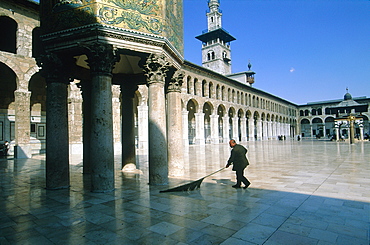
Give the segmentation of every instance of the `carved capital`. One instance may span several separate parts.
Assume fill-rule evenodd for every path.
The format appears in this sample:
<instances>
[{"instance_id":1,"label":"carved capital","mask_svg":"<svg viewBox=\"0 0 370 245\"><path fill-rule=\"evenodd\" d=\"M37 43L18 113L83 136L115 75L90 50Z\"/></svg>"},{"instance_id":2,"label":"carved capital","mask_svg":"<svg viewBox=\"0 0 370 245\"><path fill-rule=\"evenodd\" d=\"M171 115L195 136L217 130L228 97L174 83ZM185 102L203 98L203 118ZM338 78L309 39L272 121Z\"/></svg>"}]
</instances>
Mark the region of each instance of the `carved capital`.
<instances>
[{"instance_id":1,"label":"carved capital","mask_svg":"<svg viewBox=\"0 0 370 245\"><path fill-rule=\"evenodd\" d=\"M148 58L146 63L144 66L144 70L145 74L147 77L147 81L149 85L153 83L165 83L165 79L169 70L170 65L164 55L160 55L160 56L153 54L151 54Z\"/></svg>"},{"instance_id":2,"label":"carved capital","mask_svg":"<svg viewBox=\"0 0 370 245\"><path fill-rule=\"evenodd\" d=\"M185 74L183 71L177 70L174 74L169 82L167 90L167 93L172 92L181 92L181 88L183 83L183 81Z\"/></svg>"},{"instance_id":3,"label":"carved capital","mask_svg":"<svg viewBox=\"0 0 370 245\"><path fill-rule=\"evenodd\" d=\"M87 52L87 58L88 56L87 62L89 66L92 73L97 73L101 75L105 75L112 76L112 71L116 62L120 61L120 56L116 52L112 45L99 43L100 42L95 42L91 43L80 43L79 45L84 48Z\"/></svg>"},{"instance_id":4,"label":"carved capital","mask_svg":"<svg viewBox=\"0 0 370 245\"><path fill-rule=\"evenodd\" d=\"M49 52L45 52L47 53L36 58L37 65L41 68L40 73L45 79L46 77L47 82L56 82L69 83L69 81L68 72L65 71L66 69L60 57L54 53Z\"/></svg>"}]
</instances>

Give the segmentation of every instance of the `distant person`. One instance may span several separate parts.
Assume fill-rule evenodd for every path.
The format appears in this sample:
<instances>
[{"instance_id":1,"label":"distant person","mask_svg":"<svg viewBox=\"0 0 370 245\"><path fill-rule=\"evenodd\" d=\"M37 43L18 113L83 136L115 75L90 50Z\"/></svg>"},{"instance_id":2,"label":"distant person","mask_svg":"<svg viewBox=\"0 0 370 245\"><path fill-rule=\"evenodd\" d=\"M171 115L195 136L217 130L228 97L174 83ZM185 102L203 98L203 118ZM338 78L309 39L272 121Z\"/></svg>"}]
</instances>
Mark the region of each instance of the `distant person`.
<instances>
[{"instance_id":1,"label":"distant person","mask_svg":"<svg viewBox=\"0 0 370 245\"><path fill-rule=\"evenodd\" d=\"M236 175L237 183L231 187L235 188L241 188L241 183L243 182L245 186L242 188L246 189L251 184L248 180L244 175L244 170L249 164L248 160L246 156L247 150L243 145L237 144L233 139L229 141L229 144L232 149L230 157L228 160L226 167L227 168L232 164L233 166L232 170L236 172Z\"/></svg>"}]
</instances>

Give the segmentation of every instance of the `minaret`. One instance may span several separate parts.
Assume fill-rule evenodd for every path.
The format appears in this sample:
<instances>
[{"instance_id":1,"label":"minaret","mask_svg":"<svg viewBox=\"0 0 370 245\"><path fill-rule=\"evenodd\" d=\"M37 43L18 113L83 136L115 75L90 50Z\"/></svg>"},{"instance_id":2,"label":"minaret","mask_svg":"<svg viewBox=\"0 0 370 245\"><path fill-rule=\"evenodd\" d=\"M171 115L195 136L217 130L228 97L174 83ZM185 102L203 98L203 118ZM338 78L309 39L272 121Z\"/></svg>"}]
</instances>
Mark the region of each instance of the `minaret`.
<instances>
[{"instance_id":1,"label":"minaret","mask_svg":"<svg viewBox=\"0 0 370 245\"><path fill-rule=\"evenodd\" d=\"M225 75L231 74L231 57L230 42L236 39L232 36L225 30L222 27L222 14L219 9L219 0L208 0L209 12L207 13L208 29L200 35L195 38L203 42L202 47L202 66L219 73Z\"/></svg>"}]
</instances>

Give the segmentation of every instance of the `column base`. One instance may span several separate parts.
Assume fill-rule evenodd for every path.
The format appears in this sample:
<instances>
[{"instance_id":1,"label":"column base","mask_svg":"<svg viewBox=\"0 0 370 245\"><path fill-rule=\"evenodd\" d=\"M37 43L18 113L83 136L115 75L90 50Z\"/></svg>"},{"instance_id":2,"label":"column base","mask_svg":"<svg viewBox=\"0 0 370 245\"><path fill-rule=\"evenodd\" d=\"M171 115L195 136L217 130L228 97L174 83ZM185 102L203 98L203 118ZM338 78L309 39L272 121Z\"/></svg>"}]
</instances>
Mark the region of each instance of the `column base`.
<instances>
[{"instance_id":1,"label":"column base","mask_svg":"<svg viewBox=\"0 0 370 245\"><path fill-rule=\"evenodd\" d=\"M32 156L32 149L31 145L18 145L14 146L14 157L17 158L31 158Z\"/></svg>"}]
</instances>

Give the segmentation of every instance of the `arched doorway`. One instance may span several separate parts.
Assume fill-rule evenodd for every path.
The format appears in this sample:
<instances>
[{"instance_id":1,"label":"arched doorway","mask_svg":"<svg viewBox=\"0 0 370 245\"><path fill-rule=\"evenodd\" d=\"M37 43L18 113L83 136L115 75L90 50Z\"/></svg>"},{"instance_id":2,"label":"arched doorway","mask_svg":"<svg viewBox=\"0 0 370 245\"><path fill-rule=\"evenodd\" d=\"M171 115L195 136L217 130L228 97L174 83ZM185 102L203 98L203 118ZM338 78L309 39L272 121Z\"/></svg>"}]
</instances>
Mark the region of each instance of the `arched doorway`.
<instances>
[{"instance_id":1,"label":"arched doorway","mask_svg":"<svg viewBox=\"0 0 370 245\"><path fill-rule=\"evenodd\" d=\"M301 136L304 137L311 137L311 128L310 123L308 119L302 119L301 122Z\"/></svg>"},{"instance_id":2,"label":"arched doorway","mask_svg":"<svg viewBox=\"0 0 370 245\"><path fill-rule=\"evenodd\" d=\"M223 123L223 118L225 115L225 108L221 105L219 105L217 110L218 120L218 131L219 139L219 143L222 143L223 141L224 136L223 131L223 127L224 121Z\"/></svg>"},{"instance_id":3,"label":"arched doorway","mask_svg":"<svg viewBox=\"0 0 370 245\"><path fill-rule=\"evenodd\" d=\"M190 100L187 105L188 117L188 136L189 144L193 144L195 143L196 129L196 119L195 121L196 106L195 102L192 100Z\"/></svg>"},{"instance_id":4,"label":"arched doorway","mask_svg":"<svg viewBox=\"0 0 370 245\"><path fill-rule=\"evenodd\" d=\"M0 85L1 89L0 104L0 143L3 144L5 140L9 141L9 142L15 139L15 123L14 119L15 117L14 113L10 113L15 111L15 97L14 93L17 87L16 82L17 78L16 75L9 67L2 63L0 63Z\"/></svg>"},{"instance_id":5,"label":"arched doorway","mask_svg":"<svg viewBox=\"0 0 370 245\"><path fill-rule=\"evenodd\" d=\"M312 132L313 136L316 136L316 138L320 138L324 136L324 126L323 122L321 118L314 118L312 122Z\"/></svg>"},{"instance_id":6,"label":"arched doorway","mask_svg":"<svg viewBox=\"0 0 370 245\"><path fill-rule=\"evenodd\" d=\"M204 131L205 143L211 144L211 125L210 116L212 113L212 105L211 107L210 103L205 103L203 107L204 119Z\"/></svg>"}]
</instances>

